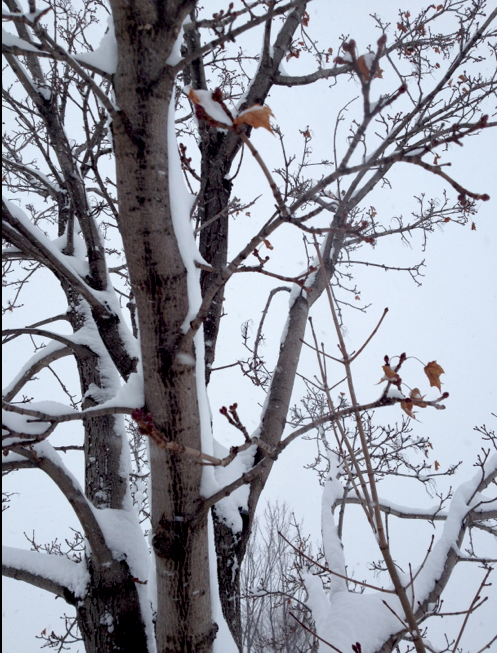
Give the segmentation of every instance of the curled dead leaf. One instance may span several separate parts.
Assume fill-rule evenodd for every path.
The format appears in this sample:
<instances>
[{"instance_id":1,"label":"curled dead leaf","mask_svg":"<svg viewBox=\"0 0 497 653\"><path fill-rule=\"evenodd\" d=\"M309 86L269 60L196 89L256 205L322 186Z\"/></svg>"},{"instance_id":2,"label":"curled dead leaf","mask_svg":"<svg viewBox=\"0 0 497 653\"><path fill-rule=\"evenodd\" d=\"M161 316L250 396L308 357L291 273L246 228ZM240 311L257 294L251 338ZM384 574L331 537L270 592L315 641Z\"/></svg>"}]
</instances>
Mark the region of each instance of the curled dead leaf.
<instances>
[{"instance_id":1,"label":"curled dead leaf","mask_svg":"<svg viewBox=\"0 0 497 653\"><path fill-rule=\"evenodd\" d=\"M410 400L406 398L405 400L400 402L400 405L403 411L411 418L416 420L415 414L413 410L415 404Z\"/></svg>"},{"instance_id":2,"label":"curled dead leaf","mask_svg":"<svg viewBox=\"0 0 497 653\"><path fill-rule=\"evenodd\" d=\"M268 106L254 105L253 106L240 113L233 121L234 125L239 125L244 123L256 128L262 127L273 133L270 123L270 117L274 117L274 115Z\"/></svg>"},{"instance_id":3,"label":"curled dead leaf","mask_svg":"<svg viewBox=\"0 0 497 653\"><path fill-rule=\"evenodd\" d=\"M361 55L357 60L357 65L359 69L361 76L366 80L368 80L370 75L370 70L366 60L365 55ZM378 67L373 78L382 78L383 70Z\"/></svg>"},{"instance_id":4,"label":"curled dead leaf","mask_svg":"<svg viewBox=\"0 0 497 653\"><path fill-rule=\"evenodd\" d=\"M200 103L200 101L198 97L193 88L190 88L188 95L189 99L194 103L192 104L199 105Z\"/></svg>"},{"instance_id":5,"label":"curled dead leaf","mask_svg":"<svg viewBox=\"0 0 497 653\"><path fill-rule=\"evenodd\" d=\"M435 471L438 471L440 467L440 465L438 461L435 461L434 464Z\"/></svg>"},{"instance_id":6,"label":"curled dead leaf","mask_svg":"<svg viewBox=\"0 0 497 653\"><path fill-rule=\"evenodd\" d=\"M423 408L427 407L427 404L423 401L424 397L420 393L419 389L418 388L414 388L410 393L410 397L413 403L417 406Z\"/></svg>"},{"instance_id":7,"label":"curled dead leaf","mask_svg":"<svg viewBox=\"0 0 497 653\"><path fill-rule=\"evenodd\" d=\"M396 384L400 383L400 378L398 374L388 365L383 365L382 368L384 372L384 377L383 375L382 379L378 382L381 383L384 381L388 381Z\"/></svg>"},{"instance_id":8,"label":"curled dead leaf","mask_svg":"<svg viewBox=\"0 0 497 653\"><path fill-rule=\"evenodd\" d=\"M443 369L436 361L431 361L424 367L424 371L428 378L430 383L430 387L437 387L441 392L441 387L440 374L445 373Z\"/></svg>"}]
</instances>

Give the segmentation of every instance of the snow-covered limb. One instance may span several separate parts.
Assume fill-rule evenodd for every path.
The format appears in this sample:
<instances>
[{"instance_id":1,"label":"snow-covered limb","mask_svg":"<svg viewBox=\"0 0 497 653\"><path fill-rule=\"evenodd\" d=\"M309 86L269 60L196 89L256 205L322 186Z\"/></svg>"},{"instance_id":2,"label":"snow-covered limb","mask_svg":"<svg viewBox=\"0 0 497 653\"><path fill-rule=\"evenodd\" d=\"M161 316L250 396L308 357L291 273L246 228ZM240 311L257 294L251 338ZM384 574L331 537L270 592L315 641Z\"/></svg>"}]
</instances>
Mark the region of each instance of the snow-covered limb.
<instances>
[{"instance_id":1,"label":"snow-covered limb","mask_svg":"<svg viewBox=\"0 0 497 653\"><path fill-rule=\"evenodd\" d=\"M417 608L414 614L418 622L422 622L432 614L430 607L437 604L456 564L461 560L460 549L466 531L475 523L469 518L475 506L481 501L481 492L492 483L497 474L497 453L482 463L482 471L456 489L449 508L443 515L434 511L414 511L397 506L382 506L393 514L399 512L398 517L424 519L445 519L445 526L442 534L426 557L425 561L406 588L413 584L413 595ZM310 604L316 623L317 631L320 636L346 651L354 642L361 642L363 653L389 653L408 634L406 629L401 627L394 613L402 619L404 615L398 600L387 599L390 612L378 599L378 595L365 594L335 593L327 599L318 580L311 576L305 579L310 597ZM333 501L335 507L341 501L339 497ZM363 615L359 623L356 617L358 613Z\"/></svg>"},{"instance_id":2,"label":"snow-covered limb","mask_svg":"<svg viewBox=\"0 0 497 653\"><path fill-rule=\"evenodd\" d=\"M48 475L61 491L73 509L82 527L89 544L93 556L98 564L112 563L113 555L105 540L101 527L95 517L94 510L85 496L78 482L65 466L59 455L47 441L32 446L28 449L19 446L13 448L13 452L23 457L31 463L32 467L40 469Z\"/></svg>"},{"instance_id":3,"label":"snow-covered limb","mask_svg":"<svg viewBox=\"0 0 497 653\"><path fill-rule=\"evenodd\" d=\"M44 348L35 353L30 359L22 368L13 380L2 390L3 399L8 402L11 401L24 386L28 382L33 378L33 376L53 362L71 354L72 349L59 342L52 342Z\"/></svg>"},{"instance_id":4,"label":"snow-covered limb","mask_svg":"<svg viewBox=\"0 0 497 653\"><path fill-rule=\"evenodd\" d=\"M84 595L85 589L90 577L85 562L77 563L60 556L2 546L2 575L23 581L62 597L70 604L75 605L78 598Z\"/></svg>"},{"instance_id":5,"label":"snow-covered limb","mask_svg":"<svg viewBox=\"0 0 497 653\"><path fill-rule=\"evenodd\" d=\"M23 252L46 265L60 274L71 283L74 287L88 302L94 308L107 312L105 308L97 298L93 290L84 282L68 260L38 228L34 226L21 209L11 202L2 198L2 211L4 236Z\"/></svg>"},{"instance_id":6,"label":"snow-covered limb","mask_svg":"<svg viewBox=\"0 0 497 653\"><path fill-rule=\"evenodd\" d=\"M435 506L427 509L412 508L396 504L384 498L380 498L379 503L380 510L385 514L404 519L414 519L430 521L444 521L447 517L447 511L441 510L439 506ZM351 491L346 497L337 499L333 505L332 510L343 503L360 505L361 501Z\"/></svg>"}]
</instances>

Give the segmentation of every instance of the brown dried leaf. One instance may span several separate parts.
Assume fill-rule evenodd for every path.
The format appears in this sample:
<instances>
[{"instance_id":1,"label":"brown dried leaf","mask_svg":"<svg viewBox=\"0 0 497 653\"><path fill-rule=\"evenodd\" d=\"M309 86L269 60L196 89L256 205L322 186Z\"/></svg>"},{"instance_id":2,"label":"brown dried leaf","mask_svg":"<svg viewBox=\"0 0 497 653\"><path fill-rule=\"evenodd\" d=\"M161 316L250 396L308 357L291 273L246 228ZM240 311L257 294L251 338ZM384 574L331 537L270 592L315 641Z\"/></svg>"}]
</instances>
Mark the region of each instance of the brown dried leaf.
<instances>
[{"instance_id":1,"label":"brown dried leaf","mask_svg":"<svg viewBox=\"0 0 497 653\"><path fill-rule=\"evenodd\" d=\"M190 90L188 94L189 99L196 105L200 105L200 101L197 95L193 89L194 88L190 88Z\"/></svg>"},{"instance_id":2,"label":"brown dried leaf","mask_svg":"<svg viewBox=\"0 0 497 653\"><path fill-rule=\"evenodd\" d=\"M402 401L401 400L400 405L403 411L411 418L416 420L415 413L413 412L414 404L412 401L409 401L405 400L407 401Z\"/></svg>"},{"instance_id":3,"label":"brown dried leaf","mask_svg":"<svg viewBox=\"0 0 497 653\"><path fill-rule=\"evenodd\" d=\"M379 383L382 383L383 381L387 381L391 382L396 383L400 381L400 378L398 374L388 365L383 365L382 368L384 372L384 376L383 377L380 381Z\"/></svg>"},{"instance_id":4,"label":"brown dried leaf","mask_svg":"<svg viewBox=\"0 0 497 653\"><path fill-rule=\"evenodd\" d=\"M270 117L274 117L274 115L268 106L255 105L250 107L243 112L233 121L234 125L239 125L244 123L256 128L262 127L273 133L270 123Z\"/></svg>"},{"instance_id":5,"label":"brown dried leaf","mask_svg":"<svg viewBox=\"0 0 497 653\"><path fill-rule=\"evenodd\" d=\"M445 373L443 369L436 361L428 362L428 365L424 367L424 371L428 378L430 382L430 387L437 387L441 392L441 387L440 374Z\"/></svg>"},{"instance_id":6,"label":"brown dried leaf","mask_svg":"<svg viewBox=\"0 0 497 653\"><path fill-rule=\"evenodd\" d=\"M423 401L424 397L423 395L422 397L418 388L414 388L410 393L410 397L413 403L417 406L423 408L427 407L427 404Z\"/></svg>"},{"instance_id":7,"label":"brown dried leaf","mask_svg":"<svg viewBox=\"0 0 497 653\"><path fill-rule=\"evenodd\" d=\"M357 59L357 63L361 76L366 80L368 80L370 75L370 71L366 62L364 54ZM373 78L382 78L383 69L378 66L376 72Z\"/></svg>"},{"instance_id":8,"label":"brown dried leaf","mask_svg":"<svg viewBox=\"0 0 497 653\"><path fill-rule=\"evenodd\" d=\"M435 461L434 464L435 471L439 471L438 470L440 467L440 463L437 461Z\"/></svg>"}]
</instances>

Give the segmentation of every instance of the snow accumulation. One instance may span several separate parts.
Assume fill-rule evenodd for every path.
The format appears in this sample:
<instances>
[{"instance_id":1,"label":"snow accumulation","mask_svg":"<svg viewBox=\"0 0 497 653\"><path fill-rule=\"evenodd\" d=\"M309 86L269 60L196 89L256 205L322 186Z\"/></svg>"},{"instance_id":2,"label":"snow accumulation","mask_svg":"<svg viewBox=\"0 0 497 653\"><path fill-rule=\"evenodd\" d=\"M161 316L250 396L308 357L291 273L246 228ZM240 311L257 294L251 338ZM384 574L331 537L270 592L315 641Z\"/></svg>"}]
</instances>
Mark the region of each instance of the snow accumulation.
<instances>
[{"instance_id":1,"label":"snow accumulation","mask_svg":"<svg viewBox=\"0 0 497 653\"><path fill-rule=\"evenodd\" d=\"M32 44L7 31L2 27L2 44L11 47L18 47L24 50L32 52L39 53L40 49L36 47Z\"/></svg>"},{"instance_id":2,"label":"snow accumulation","mask_svg":"<svg viewBox=\"0 0 497 653\"><path fill-rule=\"evenodd\" d=\"M209 116L218 122L229 126L233 126L233 122L223 109L220 103L212 99L212 92L207 90L201 90L195 89L195 93L201 105ZM184 88L184 92L188 94L191 87L188 86Z\"/></svg>"},{"instance_id":3,"label":"snow accumulation","mask_svg":"<svg viewBox=\"0 0 497 653\"><path fill-rule=\"evenodd\" d=\"M249 485L243 485L227 497L224 498L216 504L216 513L231 529L234 534L242 531L242 521L240 513L240 509L247 509L247 505L249 494ZM236 480L244 473L248 472L252 468L257 447L253 445L246 450L238 454L230 464L225 467L216 467L214 473L216 482L219 489ZM214 440L214 456L221 458L227 456L229 452L224 446Z\"/></svg>"},{"instance_id":4,"label":"snow accumulation","mask_svg":"<svg viewBox=\"0 0 497 653\"><path fill-rule=\"evenodd\" d=\"M332 583L330 592L325 592L318 577L307 574L304 579L309 596L308 603L314 618L318 635L335 647L348 652L357 641L361 644L363 653L373 653L384 643L387 638L399 629L399 621L385 605L384 600L396 614L403 618L403 611L398 598L394 595L366 590L363 594L348 592L338 577ZM452 549L459 553L457 542L462 521L470 510L478 505L483 497L476 491L483 475L480 470L471 480L461 485L455 492L448 511L442 534L436 543L425 564L415 579L414 586L414 601L423 602L434 588L435 584L442 574L448 553ZM331 507L344 491L337 480L330 479L325 485L322 504L322 527L324 548L327 561L331 570L342 573L345 567L342 547L331 512ZM497 453L485 465L485 476L497 468ZM388 504L403 512L410 513L412 509L394 504ZM319 653L326 653L330 650L328 644L320 643ZM433 513L435 509L423 511L416 509L416 512ZM410 579L406 574L404 581L408 583Z\"/></svg>"},{"instance_id":5,"label":"snow accumulation","mask_svg":"<svg viewBox=\"0 0 497 653\"><path fill-rule=\"evenodd\" d=\"M49 426L49 422L32 422L33 418L25 415L21 415L13 412L4 410L2 408L2 425L6 427L2 429L3 436L8 435L9 431L30 436L42 435ZM9 439L3 442L3 446L7 446L8 444L12 444L10 437ZM13 439L17 442L17 437Z\"/></svg>"},{"instance_id":6,"label":"snow accumulation","mask_svg":"<svg viewBox=\"0 0 497 653\"><path fill-rule=\"evenodd\" d=\"M345 561L342 543L339 537L337 527L333 518L332 508L336 500L343 496L343 487L336 477L336 467L331 473L324 487L322 498L321 521L323 545L326 558L329 568L333 571L342 575L346 575ZM330 579L330 596L337 592L346 592L347 588L344 579L332 575Z\"/></svg>"},{"instance_id":7,"label":"snow accumulation","mask_svg":"<svg viewBox=\"0 0 497 653\"><path fill-rule=\"evenodd\" d=\"M18 373L14 378L2 391L2 396L6 396L23 377L26 372L35 364L40 360L46 356L65 347L65 344L55 341L51 341L47 346L37 351L22 367Z\"/></svg>"},{"instance_id":8,"label":"snow accumulation","mask_svg":"<svg viewBox=\"0 0 497 653\"><path fill-rule=\"evenodd\" d=\"M76 563L64 557L19 549L11 547L2 546L2 564L8 566L27 571L53 581L66 587L78 597L84 596L85 590L89 580L89 575L85 563Z\"/></svg>"},{"instance_id":9,"label":"snow accumulation","mask_svg":"<svg viewBox=\"0 0 497 653\"><path fill-rule=\"evenodd\" d=\"M145 538L140 526L138 516L131 505L129 510L100 509L92 508L95 516L103 532L107 544L111 550L115 559L120 560L126 560L132 575L141 582L136 584L142 615L145 625L149 653L156 653L152 608L152 596L148 583L150 576L150 556Z\"/></svg>"},{"instance_id":10,"label":"snow accumulation","mask_svg":"<svg viewBox=\"0 0 497 653\"><path fill-rule=\"evenodd\" d=\"M88 64L97 68L108 74L114 74L117 69L118 56L117 43L115 37L114 26L112 16L108 16L108 25L107 29L102 39L98 48L92 52L80 53L75 55L74 59L83 64Z\"/></svg>"}]
</instances>

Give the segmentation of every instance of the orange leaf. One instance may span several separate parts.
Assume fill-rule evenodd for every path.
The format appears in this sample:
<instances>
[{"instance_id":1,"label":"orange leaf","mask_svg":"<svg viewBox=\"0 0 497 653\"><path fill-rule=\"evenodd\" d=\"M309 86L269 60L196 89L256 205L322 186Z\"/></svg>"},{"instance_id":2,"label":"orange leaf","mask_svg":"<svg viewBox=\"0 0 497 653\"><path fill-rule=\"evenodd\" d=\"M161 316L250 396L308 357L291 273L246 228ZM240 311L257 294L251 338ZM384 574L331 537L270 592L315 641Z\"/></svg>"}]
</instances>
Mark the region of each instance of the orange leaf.
<instances>
[{"instance_id":1,"label":"orange leaf","mask_svg":"<svg viewBox=\"0 0 497 653\"><path fill-rule=\"evenodd\" d=\"M200 105L200 101L197 95L193 89L194 88L190 88L190 90L188 94L189 99L196 105Z\"/></svg>"},{"instance_id":2,"label":"orange leaf","mask_svg":"<svg viewBox=\"0 0 497 653\"><path fill-rule=\"evenodd\" d=\"M274 248L271 244L267 239L263 239L263 241L265 245L268 249L273 250Z\"/></svg>"},{"instance_id":3,"label":"orange leaf","mask_svg":"<svg viewBox=\"0 0 497 653\"><path fill-rule=\"evenodd\" d=\"M384 372L384 376L383 377L380 381L379 383L386 381L396 383L400 381L400 378L398 374L388 365L383 365L382 368Z\"/></svg>"},{"instance_id":4,"label":"orange leaf","mask_svg":"<svg viewBox=\"0 0 497 653\"><path fill-rule=\"evenodd\" d=\"M423 408L427 407L427 404L423 401L424 397L423 395L422 397L418 388L414 388L410 393L410 397L413 403L417 406Z\"/></svg>"},{"instance_id":5,"label":"orange leaf","mask_svg":"<svg viewBox=\"0 0 497 653\"><path fill-rule=\"evenodd\" d=\"M441 392L441 387L440 376L444 371L441 367L436 361L428 362L428 365L424 367L424 371L428 378L430 382L430 387L437 387Z\"/></svg>"},{"instance_id":6,"label":"orange leaf","mask_svg":"<svg viewBox=\"0 0 497 653\"><path fill-rule=\"evenodd\" d=\"M362 76L367 80L369 77L369 69L366 63L364 55L361 55L357 60L357 64Z\"/></svg>"},{"instance_id":7,"label":"orange leaf","mask_svg":"<svg viewBox=\"0 0 497 653\"><path fill-rule=\"evenodd\" d=\"M262 127L273 133L270 124L270 117L274 115L268 106L254 105L244 111L235 118L233 122L236 126L245 123L255 128Z\"/></svg>"},{"instance_id":8,"label":"orange leaf","mask_svg":"<svg viewBox=\"0 0 497 653\"><path fill-rule=\"evenodd\" d=\"M400 405L402 409L410 418L415 419L416 419L415 414L413 411L414 405L414 403L410 401L402 401L401 400Z\"/></svg>"}]
</instances>

